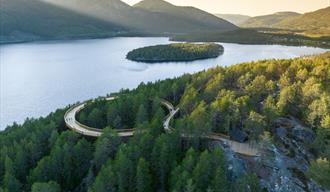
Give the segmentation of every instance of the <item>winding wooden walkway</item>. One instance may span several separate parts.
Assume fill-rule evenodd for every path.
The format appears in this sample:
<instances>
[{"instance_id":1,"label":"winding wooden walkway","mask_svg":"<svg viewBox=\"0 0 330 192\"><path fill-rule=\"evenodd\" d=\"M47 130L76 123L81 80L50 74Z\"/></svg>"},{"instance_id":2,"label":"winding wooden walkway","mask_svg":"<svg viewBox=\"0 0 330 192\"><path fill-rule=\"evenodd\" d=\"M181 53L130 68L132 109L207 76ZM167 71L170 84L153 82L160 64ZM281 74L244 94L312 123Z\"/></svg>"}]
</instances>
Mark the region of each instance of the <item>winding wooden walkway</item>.
<instances>
[{"instance_id":1,"label":"winding wooden walkway","mask_svg":"<svg viewBox=\"0 0 330 192\"><path fill-rule=\"evenodd\" d=\"M94 137L99 137L102 133L102 129L93 128L82 124L76 120L76 116L81 110L85 108L86 102L82 103L72 107L65 113L64 118L65 122L68 128L82 135ZM248 156L258 156L258 149L250 144L248 143L240 143L236 141L230 140L229 136L214 133L203 137L210 139L220 141L226 144L230 149L236 153ZM164 100L160 102L168 109L169 113L166 117L163 124L164 130L168 132L172 130L170 126L170 122L175 115L179 110L179 108L175 108L169 101ZM134 129L127 129L123 130L115 129L120 137L130 137L134 135ZM116 99L115 97L109 97L105 99L109 101Z\"/></svg>"},{"instance_id":2,"label":"winding wooden walkway","mask_svg":"<svg viewBox=\"0 0 330 192\"><path fill-rule=\"evenodd\" d=\"M82 124L78 121L76 119L77 114L83 109L85 108L86 104L86 102L83 103L70 108L65 114L64 117L65 122L68 128L78 133L86 136L97 137L101 136L102 132L102 129L95 128L87 126L83 124ZM179 110L180 109L175 109L171 103L167 101L163 100L161 103L169 110L169 113L166 118L164 122L163 126L166 131L170 131L170 127L169 125L171 120L174 116ZM120 129L116 129L117 132L120 137L130 137L134 135L134 129L124 129L126 130ZM109 97L105 99L109 101L116 99L114 98L116 97Z\"/></svg>"}]
</instances>

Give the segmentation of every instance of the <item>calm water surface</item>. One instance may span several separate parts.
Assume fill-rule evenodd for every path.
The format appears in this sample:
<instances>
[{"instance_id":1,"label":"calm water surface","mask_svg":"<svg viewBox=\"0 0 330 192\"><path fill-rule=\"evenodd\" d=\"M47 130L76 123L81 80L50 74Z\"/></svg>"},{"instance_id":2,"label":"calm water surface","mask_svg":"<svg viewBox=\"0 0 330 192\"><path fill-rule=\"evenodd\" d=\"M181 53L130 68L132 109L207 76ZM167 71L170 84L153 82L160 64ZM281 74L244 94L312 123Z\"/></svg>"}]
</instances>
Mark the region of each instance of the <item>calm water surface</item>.
<instances>
[{"instance_id":1,"label":"calm water surface","mask_svg":"<svg viewBox=\"0 0 330 192\"><path fill-rule=\"evenodd\" d=\"M46 42L5 45L0 46L0 124L0 130L15 121L21 123L26 118L44 116L56 109L78 101L82 101L117 91L123 88L134 88L141 82L153 81L181 75L185 73L192 73L218 65L226 66L242 62L274 58L291 58L309 54L321 53L326 50L318 48L293 47L274 45L245 45L222 43L225 49L224 54L218 58L191 62L152 64L136 63L125 59L126 53L132 49L144 46L169 43L168 38L114 38L110 39Z\"/></svg>"}]
</instances>

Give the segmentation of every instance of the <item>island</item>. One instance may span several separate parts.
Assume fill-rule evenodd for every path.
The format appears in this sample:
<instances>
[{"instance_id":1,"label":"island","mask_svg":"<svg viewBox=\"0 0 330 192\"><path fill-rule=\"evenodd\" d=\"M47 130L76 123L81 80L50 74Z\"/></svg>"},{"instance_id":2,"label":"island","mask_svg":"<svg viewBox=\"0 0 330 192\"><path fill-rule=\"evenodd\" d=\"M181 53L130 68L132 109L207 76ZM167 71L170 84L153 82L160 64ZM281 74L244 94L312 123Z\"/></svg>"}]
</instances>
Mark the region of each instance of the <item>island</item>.
<instances>
[{"instance_id":1,"label":"island","mask_svg":"<svg viewBox=\"0 0 330 192\"><path fill-rule=\"evenodd\" d=\"M151 46L135 49L129 52L126 57L129 60L141 62L153 63L158 62L170 62L191 61L198 60L202 59L215 58L222 54L224 50L223 46L213 43L193 44L195 43L171 43L173 44Z\"/></svg>"}]
</instances>

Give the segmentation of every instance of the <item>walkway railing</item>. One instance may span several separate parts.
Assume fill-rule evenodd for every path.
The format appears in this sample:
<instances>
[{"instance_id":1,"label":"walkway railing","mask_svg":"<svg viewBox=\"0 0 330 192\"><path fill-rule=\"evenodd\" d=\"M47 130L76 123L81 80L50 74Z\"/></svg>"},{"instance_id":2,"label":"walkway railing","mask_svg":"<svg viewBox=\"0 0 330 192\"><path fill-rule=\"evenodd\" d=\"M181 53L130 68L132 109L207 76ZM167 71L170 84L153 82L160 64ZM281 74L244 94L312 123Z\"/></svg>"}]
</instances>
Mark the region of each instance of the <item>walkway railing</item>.
<instances>
[{"instance_id":1,"label":"walkway railing","mask_svg":"<svg viewBox=\"0 0 330 192\"><path fill-rule=\"evenodd\" d=\"M85 108L86 102L84 103L79 103L69 108L66 112L64 116L65 122L67 126L74 131L78 133L86 136L99 137L104 132L100 129L94 128L83 124L76 120L76 116L81 110ZM249 143L240 143L236 141L230 140L230 137L226 135L218 133L213 133L206 136L202 136L202 137L215 140L221 141L230 147L231 150L239 154L250 156L258 156L258 149L254 146ZM175 108L171 103L165 100L162 100L161 103L168 109L169 113L166 117L164 121L163 126L166 131L171 131L170 122L175 115L179 110L179 108ZM130 137L134 135L135 128L131 129L116 129L115 131L122 137ZM109 101L115 99L115 97L104 98ZM181 135L184 137L190 137L185 135Z\"/></svg>"}]
</instances>

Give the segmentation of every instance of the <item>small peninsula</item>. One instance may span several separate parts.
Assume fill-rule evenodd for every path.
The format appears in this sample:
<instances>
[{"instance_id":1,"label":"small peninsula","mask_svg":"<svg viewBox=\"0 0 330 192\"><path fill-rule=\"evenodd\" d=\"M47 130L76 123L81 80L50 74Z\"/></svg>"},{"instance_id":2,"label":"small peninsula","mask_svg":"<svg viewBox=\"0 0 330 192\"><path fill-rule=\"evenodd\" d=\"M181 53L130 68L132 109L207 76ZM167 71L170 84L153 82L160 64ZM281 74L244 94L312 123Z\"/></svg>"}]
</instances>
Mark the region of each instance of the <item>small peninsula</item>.
<instances>
[{"instance_id":1,"label":"small peninsula","mask_svg":"<svg viewBox=\"0 0 330 192\"><path fill-rule=\"evenodd\" d=\"M213 43L196 44L192 43L172 43L174 44L163 45L159 45L151 46L135 49L131 51L127 54L126 58L133 61L153 63L158 62L170 62L191 61L198 60L202 59L215 58L222 54L224 50L223 46Z\"/></svg>"}]
</instances>

